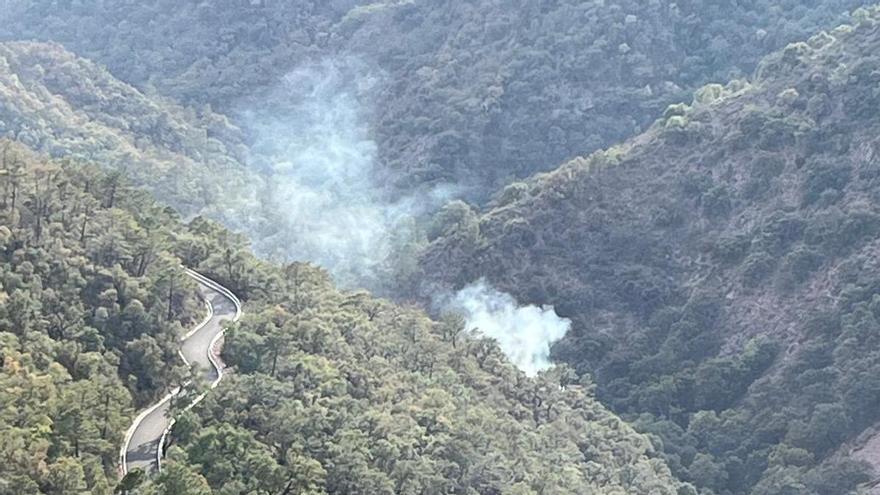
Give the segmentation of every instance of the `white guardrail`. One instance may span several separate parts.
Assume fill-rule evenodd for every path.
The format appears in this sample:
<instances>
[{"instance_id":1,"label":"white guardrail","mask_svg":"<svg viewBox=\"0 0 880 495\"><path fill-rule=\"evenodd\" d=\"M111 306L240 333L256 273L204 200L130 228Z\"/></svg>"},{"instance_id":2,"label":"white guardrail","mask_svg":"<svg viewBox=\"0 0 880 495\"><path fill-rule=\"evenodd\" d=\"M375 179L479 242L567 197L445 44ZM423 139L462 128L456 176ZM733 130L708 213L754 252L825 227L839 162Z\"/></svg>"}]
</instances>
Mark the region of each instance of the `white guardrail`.
<instances>
[{"instance_id":1,"label":"white guardrail","mask_svg":"<svg viewBox=\"0 0 880 495\"><path fill-rule=\"evenodd\" d=\"M181 387L177 387L155 404L142 412L137 416L125 435L119 458L120 466L123 476L128 473L127 460L127 452L133 435L144 419L155 410L182 392ZM232 319L233 322L238 321L242 315L241 302L232 292L213 280L189 268L184 268L186 274L200 283L218 292L232 302L236 311ZM210 385L210 389L216 388L221 380L223 375L222 367L214 355L214 350L218 341L225 334L222 330L212 339L206 352L209 360L215 370L217 377ZM205 299L207 314L204 320L182 337L180 341L185 341L204 327L214 317L214 309L209 300ZM175 423L175 419L172 418L160 437L157 452L157 469L161 471L161 461L165 440ZM203 392L183 410L188 411L204 399L208 392ZM186 365L191 364L179 349L178 354ZM183 385L189 385L189 381Z\"/></svg>"}]
</instances>

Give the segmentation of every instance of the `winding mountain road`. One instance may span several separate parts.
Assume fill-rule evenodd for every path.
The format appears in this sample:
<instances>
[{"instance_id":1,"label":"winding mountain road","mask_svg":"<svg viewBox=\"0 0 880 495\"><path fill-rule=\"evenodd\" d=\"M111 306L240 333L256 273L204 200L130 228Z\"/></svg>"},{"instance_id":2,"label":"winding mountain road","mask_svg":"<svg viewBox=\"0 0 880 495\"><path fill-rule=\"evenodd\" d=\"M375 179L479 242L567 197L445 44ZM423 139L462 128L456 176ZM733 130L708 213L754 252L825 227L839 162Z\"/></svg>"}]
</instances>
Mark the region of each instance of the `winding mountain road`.
<instances>
[{"instance_id":1,"label":"winding mountain road","mask_svg":"<svg viewBox=\"0 0 880 495\"><path fill-rule=\"evenodd\" d=\"M222 378L222 366L214 356L214 347L223 334L223 322L238 320L241 314L241 303L233 293L216 282L192 270L187 269L186 273L198 282L201 293L206 303L208 314L204 321L183 337L179 353L185 364L198 364L205 381L212 388L216 387ZM174 398L184 399L187 393L184 387L175 389L154 405L140 413L127 432L120 453L120 465L123 476L136 467L148 472L161 469L161 446L174 421L167 413ZM187 408L194 406L205 397L204 393L192 400Z\"/></svg>"}]
</instances>

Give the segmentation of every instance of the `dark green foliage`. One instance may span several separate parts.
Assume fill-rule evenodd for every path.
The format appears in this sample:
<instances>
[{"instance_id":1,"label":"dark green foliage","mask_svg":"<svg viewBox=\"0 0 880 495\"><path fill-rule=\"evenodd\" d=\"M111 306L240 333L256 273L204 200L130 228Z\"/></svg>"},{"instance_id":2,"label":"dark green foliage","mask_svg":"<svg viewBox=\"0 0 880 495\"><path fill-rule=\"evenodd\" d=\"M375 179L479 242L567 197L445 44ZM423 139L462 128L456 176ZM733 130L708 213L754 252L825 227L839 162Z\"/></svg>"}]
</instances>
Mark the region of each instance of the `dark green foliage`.
<instances>
[{"instance_id":1,"label":"dark green foliage","mask_svg":"<svg viewBox=\"0 0 880 495\"><path fill-rule=\"evenodd\" d=\"M780 269L780 274L782 281L783 287L790 290L797 284L801 283L808 279L821 265L823 261L823 256L818 252L805 246L798 246L783 258Z\"/></svg>"},{"instance_id":2,"label":"dark green foliage","mask_svg":"<svg viewBox=\"0 0 880 495\"><path fill-rule=\"evenodd\" d=\"M862 11L859 26L840 28L767 57L754 81L702 90L692 106L671 107L665 119L639 137L587 160L576 160L528 182L530 194L511 208L488 208L479 218L482 245L469 257L438 264L439 253L464 252L455 238L439 236L426 248L419 275L436 284L461 284L467 276L481 276L524 301L534 301L528 287L541 286L541 303L553 304L576 322L576 330L553 348L556 358L595 375L598 397L651 435L676 475L714 493L850 493L868 476L864 464L843 460L842 453L861 432L879 421L880 330L880 265L876 264L880 211L877 206L876 141L880 126L875 112L852 112L855 98L871 99L876 89L874 74L880 40L875 26L880 9ZM501 226L515 223L529 225L541 248L522 246ZM669 125L700 126L700 140L669 141ZM618 164L598 172L590 165L613 153Z\"/></svg>"},{"instance_id":3,"label":"dark green foliage","mask_svg":"<svg viewBox=\"0 0 880 495\"><path fill-rule=\"evenodd\" d=\"M787 442L792 445L814 453L819 457L830 449L839 445L841 441L845 439L851 428L851 419L842 405L835 403L823 403L815 406L812 413L807 421L797 420L789 426Z\"/></svg>"},{"instance_id":4,"label":"dark green foliage","mask_svg":"<svg viewBox=\"0 0 880 495\"><path fill-rule=\"evenodd\" d=\"M742 282L745 287L749 288L753 288L758 286L773 273L777 260L771 255L763 251L759 251L749 255L744 261L742 265Z\"/></svg>"},{"instance_id":5,"label":"dark green foliage","mask_svg":"<svg viewBox=\"0 0 880 495\"><path fill-rule=\"evenodd\" d=\"M805 180L803 198L804 203L811 204L817 201L826 193L834 193L838 195L850 181L851 171L851 167L844 165L836 165L821 163L809 165Z\"/></svg>"},{"instance_id":6,"label":"dark green foliage","mask_svg":"<svg viewBox=\"0 0 880 495\"><path fill-rule=\"evenodd\" d=\"M119 445L135 411L179 382L185 370L177 364L177 344L182 326L201 316L194 284L180 271L180 261L171 251L176 236L168 227L180 222L175 213L157 205L142 192L131 189L121 177L101 174L95 167L45 162L9 141L0 141L0 342L0 454L5 460L0 467L0 490L4 493L113 493ZM117 493L130 492L143 481L143 473L132 472L119 485Z\"/></svg>"},{"instance_id":7,"label":"dark green foliage","mask_svg":"<svg viewBox=\"0 0 880 495\"><path fill-rule=\"evenodd\" d=\"M302 262L280 266L256 260L243 238L199 216L184 225L176 214L127 184L126 177L89 166L44 162L17 145L0 141L0 347L0 454L9 461L0 466L1 493L192 495L247 493L347 494L352 493L589 493L605 489L673 495L686 486L672 476L647 440L593 399L593 384L563 365L530 379L508 362L495 342L465 333L462 318L450 317L436 323L420 311L376 299L363 292L336 291L327 272ZM246 316L228 332L223 357L233 373L199 407L178 416L161 473L147 480L136 470L117 482L116 463L122 437L136 410L185 379L187 371L178 361L177 348L183 329L202 317L194 285L182 272L182 261L222 282L248 301ZM459 208L443 235L472 231L475 213Z\"/></svg>"},{"instance_id":8,"label":"dark green foliage","mask_svg":"<svg viewBox=\"0 0 880 495\"><path fill-rule=\"evenodd\" d=\"M709 189L706 193L702 195L701 200L704 214L711 218L716 218L725 216L732 208L732 201L730 191L723 185L717 185Z\"/></svg>"},{"instance_id":9,"label":"dark green foliage","mask_svg":"<svg viewBox=\"0 0 880 495\"><path fill-rule=\"evenodd\" d=\"M724 237L719 240L712 250L714 258L720 262L728 264L737 263L748 253L752 243L752 239L746 235L741 235L733 237Z\"/></svg>"},{"instance_id":10,"label":"dark green foliage","mask_svg":"<svg viewBox=\"0 0 880 495\"><path fill-rule=\"evenodd\" d=\"M753 68L759 56L825 24L855 1L694 3L634 2L281 2L9 2L0 13L2 36L60 40L144 90L233 110L266 91L291 68L313 58L357 55L386 75L369 116L381 156L401 190L450 180L475 185L468 193L483 201L494 187L637 133L667 109L654 128L630 144L501 191L485 216L460 201L445 207L428 231L430 245L412 276L459 286L483 275L526 302L551 303L575 322L573 333L555 347L556 357L597 378L596 395L637 420L677 474L708 493L844 493L866 479L861 465L831 457L843 443L880 418L876 249L872 246L880 227L873 157L879 91L875 10L854 14L855 27L790 45L761 64L751 87L742 81L702 87L691 105L670 105L707 81L731 79ZM252 303L252 314L231 330L224 356L237 372L199 411L181 418L165 471L144 491L148 493L585 493L617 489L629 493L695 493L648 459L650 448L592 400L590 383L559 389L568 368L529 381L511 368L491 342L456 337L460 328L363 295L337 292L321 270L295 262L282 267L254 261L244 239L199 216L183 229L175 215L125 188L124 174L33 169L22 182L21 164L4 156L0 329L6 416L28 415L4 431L5 448L29 453L28 462L8 464L0 474L19 492L107 493L118 426L133 410L181 377L173 363L178 324L196 308L190 286L174 295L173 274L180 262L203 269ZM218 186L202 176L240 175L245 137L208 107L195 112L145 98L95 66L45 44L4 45L0 131L57 156L72 153L124 168L189 214L219 203ZM119 486L129 491L140 481L135 475ZM158 180L172 163L177 177Z\"/></svg>"},{"instance_id":11,"label":"dark green foliage","mask_svg":"<svg viewBox=\"0 0 880 495\"><path fill-rule=\"evenodd\" d=\"M121 82L96 63L78 57L56 44L25 42L0 43L0 136L18 141L39 152L75 163L80 162L99 165L114 172L103 179L102 187L111 190L121 177L174 206L183 216L206 212L217 218L236 217L231 210L252 191L255 181L254 174L244 169L243 134L224 117L206 108L186 108L154 95L147 95ZM119 195L108 194L100 206L111 207ZM238 184L235 190L220 191L229 182Z\"/></svg>"},{"instance_id":12,"label":"dark green foliage","mask_svg":"<svg viewBox=\"0 0 880 495\"><path fill-rule=\"evenodd\" d=\"M124 476L117 485L114 491L117 494L126 494L134 491L143 484L146 478L145 472L140 468L134 468Z\"/></svg>"},{"instance_id":13,"label":"dark green foliage","mask_svg":"<svg viewBox=\"0 0 880 495\"><path fill-rule=\"evenodd\" d=\"M846 19L845 12L862 4L859 0L817 0L779 4L765 0L745 2L650 2L627 0L601 3L567 0L537 3L531 0L462 2L453 0L403 1L225 1L208 4L194 0L99 4L24 0L7 0L0 15L0 39L32 39L57 41L78 54L100 62L123 81L199 106L206 103L229 113L248 108L293 69L316 59L357 57L383 75L381 88L371 96L371 119L382 162L395 172L396 185L404 191L425 184L450 181L468 186L471 199L484 200L511 179L554 167L561 161L589 153L637 133L663 114L670 141L680 146L705 138L700 127L677 102L694 95L695 106L711 106L717 101L720 85L702 85L749 75L763 55ZM756 126L753 138L764 149L777 149L792 142L794 128L780 116L774 116ZM802 43L787 50L780 67L797 66L808 47ZM865 111L878 96L873 89L853 100L853 113ZM859 81L871 81L873 66L865 61L858 70Z\"/></svg>"},{"instance_id":14,"label":"dark green foliage","mask_svg":"<svg viewBox=\"0 0 880 495\"><path fill-rule=\"evenodd\" d=\"M651 445L592 399L592 384L563 366L529 379L507 362L494 342L463 333L463 320L450 316L436 323L414 309L403 308L359 292L338 292L321 269L302 263L276 266L251 260L247 261L272 289L249 300L245 317L228 331L222 359L232 368L229 378L196 410L200 417L188 415L174 427L170 471L157 478L151 488L161 493L208 493L201 480L215 493L302 493L319 494L376 493L587 493L615 490L625 493L687 494L690 487L672 479L667 468L650 459Z\"/></svg>"},{"instance_id":15,"label":"dark green foliage","mask_svg":"<svg viewBox=\"0 0 880 495\"><path fill-rule=\"evenodd\" d=\"M781 157L774 155L767 155L759 158L752 162L749 179L744 192L744 197L748 199L754 199L760 197L771 189L774 179L778 177L783 171L785 167L785 163Z\"/></svg>"}]
</instances>

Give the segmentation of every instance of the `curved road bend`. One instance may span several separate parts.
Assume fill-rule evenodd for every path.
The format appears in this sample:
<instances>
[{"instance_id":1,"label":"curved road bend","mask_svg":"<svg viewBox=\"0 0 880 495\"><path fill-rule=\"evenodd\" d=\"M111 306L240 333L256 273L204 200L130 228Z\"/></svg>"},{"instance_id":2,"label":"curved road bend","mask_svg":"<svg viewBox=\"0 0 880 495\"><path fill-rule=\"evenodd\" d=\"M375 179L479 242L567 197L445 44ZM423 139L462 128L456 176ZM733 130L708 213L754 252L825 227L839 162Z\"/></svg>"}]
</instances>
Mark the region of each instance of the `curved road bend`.
<instances>
[{"instance_id":1,"label":"curved road bend","mask_svg":"<svg viewBox=\"0 0 880 495\"><path fill-rule=\"evenodd\" d=\"M200 292L207 303L212 309L212 316L183 341L180 351L187 363L197 363L203 374L205 383L216 385L223 373L213 365L210 357L212 344L223 332L222 323L226 321L235 321L240 314L240 304L231 293L212 281L196 273L186 272L199 283ZM122 450L121 461L123 474L134 468L141 468L150 473L158 468L159 443L172 420L166 416L173 394L168 395L157 404L143 412L133 424ZM230 295L225 295L221 289Z\"/></svg>"}]
</instances>

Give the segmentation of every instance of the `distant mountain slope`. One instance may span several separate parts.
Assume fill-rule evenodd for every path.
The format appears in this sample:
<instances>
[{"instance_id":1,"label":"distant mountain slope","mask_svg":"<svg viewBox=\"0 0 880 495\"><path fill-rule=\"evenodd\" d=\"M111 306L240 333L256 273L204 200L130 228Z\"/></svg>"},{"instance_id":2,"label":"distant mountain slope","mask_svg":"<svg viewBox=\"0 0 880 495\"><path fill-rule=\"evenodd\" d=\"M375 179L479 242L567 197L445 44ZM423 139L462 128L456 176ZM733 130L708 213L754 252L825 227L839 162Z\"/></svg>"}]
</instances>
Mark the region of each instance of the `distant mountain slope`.
<instances>
[{"instance_id":1,"label":"distant mountain slope","mask_svg":"<svg viewBox=\"0 0 880 495\"><path fill-rule=\"evenodd\" d=\"M661 114L661 110L706 82L730 79L749 72L764 54L846 20L846 12L863 4L864 0L754 1L743 2L556 1L345 0L249 1L60 2L52 0L8 0L0 16L0 40L39 39L59 42L78 54L105 64L115 76L140 88L151 88L185 103L207 103L228 114L250 109L292 69L319 59L357 57L384 83L369 99L371 125L381 160L400 190L450 181L466 187L467 197L480 200L515 177L523 177L636 134Z\"/></svg>"},{"instance_id":2,"label":"distant mountain slope","mask_svg":"<svg viewBox=\"0 0 880 495\"><path fill-rule=\"evenodd\" d=\"M408 2L358 15L353 12L336 30L342 47L373 61L389 74L389 84L377 103L376 133L382 158L392 169L403 171L403 185L445 180L471 187L466 196L479 202L507 183L625 139L644 130L671 103L675 103L706 82L725 81L749 73L762 56L789 43L843 22L848 11L865 3L861 0L789 2L676 2L629 0L493 1L428 0Z\"/></svg>"},{"instance_id":3,"label":"distant mountain slope","mask_svg":"<svg viewBox=\"0 0 880 495\"><path fill-rule=\"evenodd\" d=\"M222 191L216 177L242 184L235 194L248 195L249 175L243 167L244 153L241 132L223 117L207 109L197 112L172 103L159 96L149 96L118 80L96 64L73 55L58 44L12 42L0 44L0 135L17 140L41 152L74 160L92 160L119 171L123 170L138 184L145 187L186 214L208 211L223 216L218 200Z\"/></svg>"},{"instance_id":4,"label":"distant mountain slope","mask_svg":"<svg viewBox=\"0 0 880 495\"><path fill-rule=\"evenodd\" d=\"M701 88L690 105L674 105L645 133L614 148L571 161L557 170L505 188L486 211L478 214L459 202L448 206L438 217L418 275L436 284L459 287L481 276L525 302L554 304L561 315L574 319L572 333L554 347L555 358L596 375L599 398L662 439L667 457L679 475L717 493L848 493L864 476L853 463L832 464L836 447L880 419L880 314L876 295L880 287L880 174L880 8L857 11L854 23L791 45L762 61L753 80Z\"/></svg>"},{"instance_id":5,"label":"distant mountain slope","mask_svg":"<svg viewBox=\"0 0 880 495\"><path fill-rule=\"evenodd\" d=\"M361 2L357 0L292 0L281 2L268 0L174 1L83 3L49 0L9 0L0 15L3 25L1 37L6 40L35 40L59 42L84 57L104 63L118 78L141 87L154 86L162 93L183 101L227 106L238 98L275 81L329 40L329 28L352 6Z\"/></svg>"}]
</instances>

